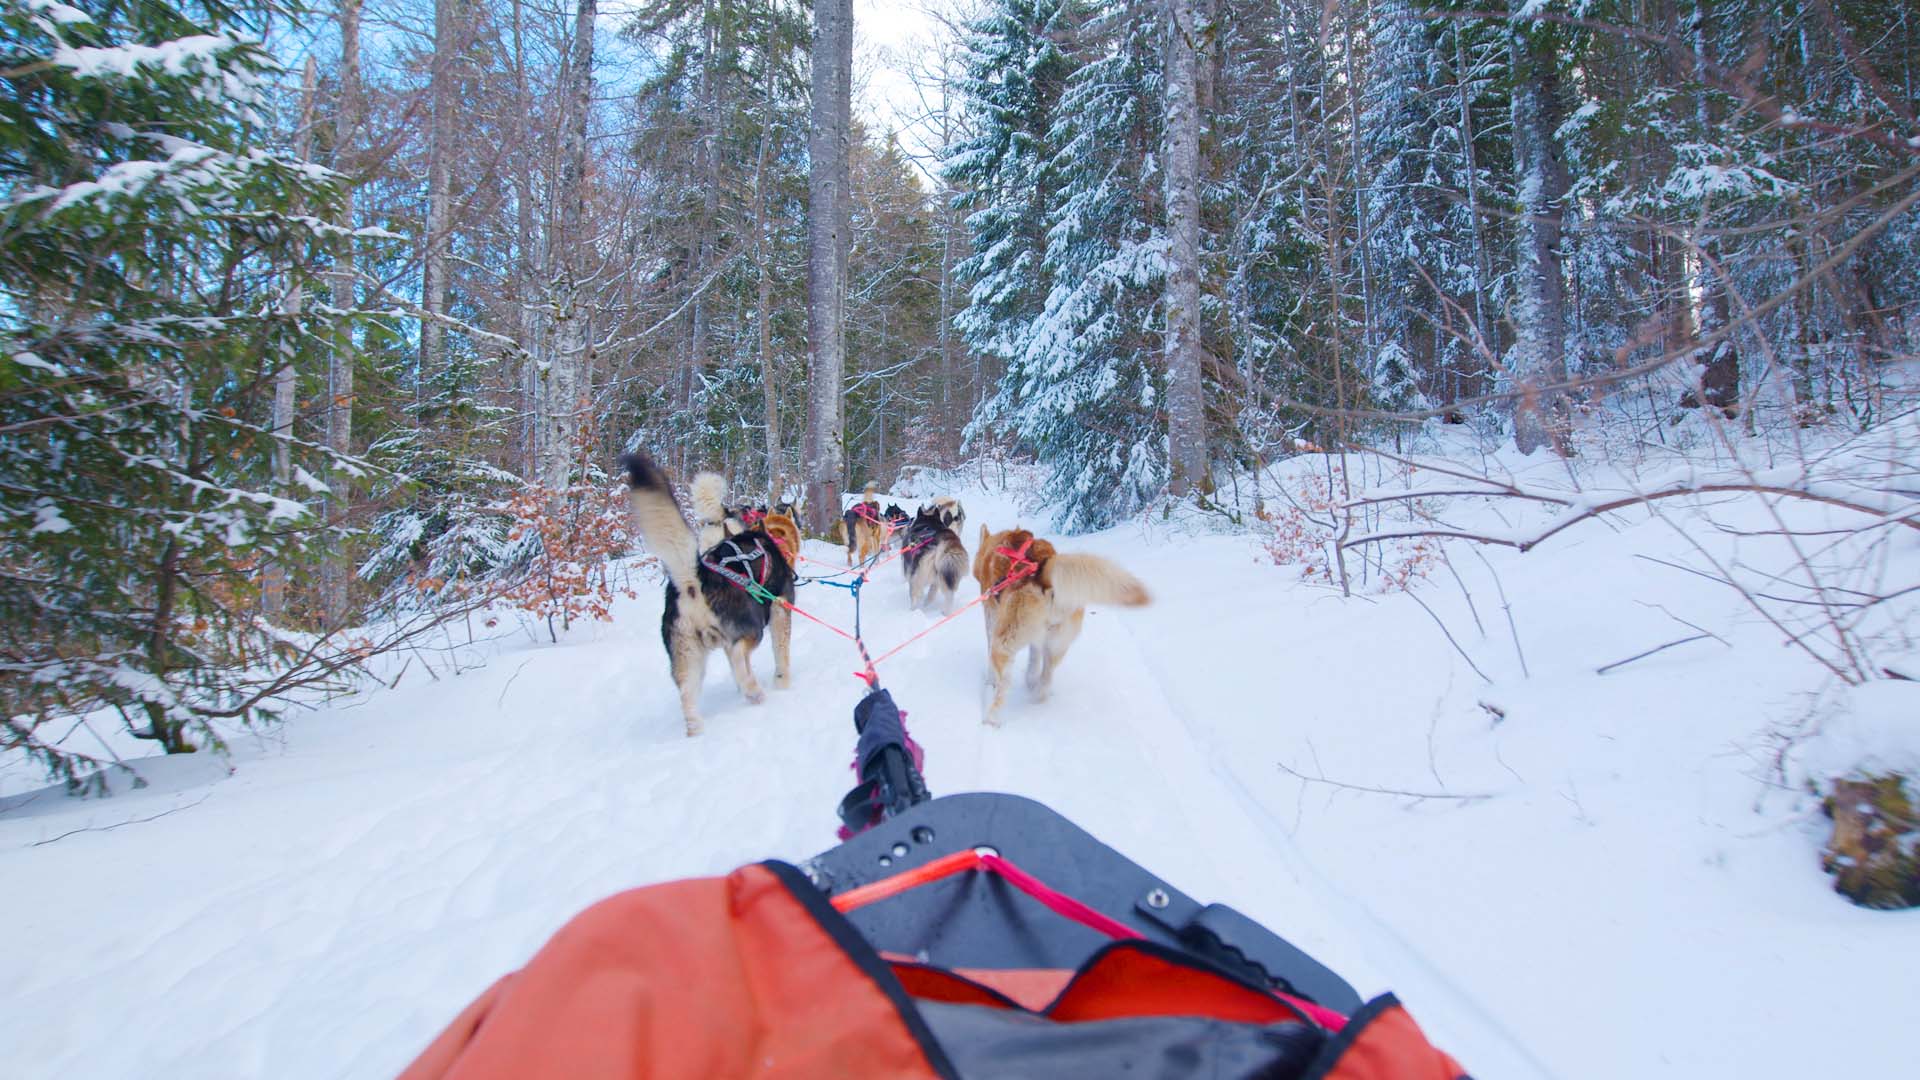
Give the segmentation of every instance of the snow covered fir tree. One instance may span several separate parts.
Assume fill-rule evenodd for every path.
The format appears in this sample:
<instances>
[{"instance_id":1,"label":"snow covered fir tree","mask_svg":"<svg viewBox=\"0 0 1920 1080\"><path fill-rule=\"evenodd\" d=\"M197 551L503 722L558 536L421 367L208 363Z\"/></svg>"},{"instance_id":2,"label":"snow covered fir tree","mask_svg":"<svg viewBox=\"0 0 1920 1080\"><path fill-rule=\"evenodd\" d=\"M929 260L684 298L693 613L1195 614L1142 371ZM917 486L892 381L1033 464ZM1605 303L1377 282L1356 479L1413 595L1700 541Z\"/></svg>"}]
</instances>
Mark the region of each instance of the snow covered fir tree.
<instances>
[{"instance_id":1,"label":"snow covered fir tree","mask_svg":"<svg viewBox=\"0 0 1920 1080\"><path fill-rule=\"evenodd\" d=\"M0 626L5 637L7 741L72 781L87 754L57 740L52 729L104 709L171 753L221 738L211 720L254 721L292 687L326 678L335 662L281 633L262 616L269 602L285 614L291 578L310 570L300 553L329 544L330 524L310 504L352 484L355 464L290 428L284 393L324 395L313 374L354 320L320 282L326 252L348 233L327 220L339 210L343 179L273 144L275 62L246 32L279 13L270 8L187 11L161 5L109 6L93 11L35 1L6 8L8 115L0 265L7 283L4 324L9 363L0 376L0 407L9 444L0 507L8 554L0 586Z\"/></svg>"},{"instance_id":2,"label":"snow covered fir tree","mask_svg":"<svg viewBox=\"0 0 1920 1080\"><path fill-rule=\"evenodd\" d=\"M585 904L627 885L826 849L814 804L844 779L850 671L871 661L909 713L933 791L1001 788L1068 808L1097 836L1297 932L1406 998L1476 1076L1897 1075L1920 933L1890 909L1920 906L1920 379L1920 3L1867 0L947 0L877 7L840 0L0 0L0 865L25 932L0 1031L22 1075L204 1075L207 1058L270 1075L392 1074L488 980ZM662 583L686 562L635 527L629 454L653 460L696 529L791 518L792 611L747 588L765 633L687 684ZM1014 586L1080 595L1025 554L1106 559L1139 587L1064 614L1023 679L993 620ZM952 524L950 607L912 585L922 550L847 513L863 493ZM467 920L510 944L452 942L438 921ZM694 477L734 516L695 520ZM440 916L414 919L384 899L404 893ZM1753 995L1808 1011L1784 1026Z\"/></svg>"}]
</instances>

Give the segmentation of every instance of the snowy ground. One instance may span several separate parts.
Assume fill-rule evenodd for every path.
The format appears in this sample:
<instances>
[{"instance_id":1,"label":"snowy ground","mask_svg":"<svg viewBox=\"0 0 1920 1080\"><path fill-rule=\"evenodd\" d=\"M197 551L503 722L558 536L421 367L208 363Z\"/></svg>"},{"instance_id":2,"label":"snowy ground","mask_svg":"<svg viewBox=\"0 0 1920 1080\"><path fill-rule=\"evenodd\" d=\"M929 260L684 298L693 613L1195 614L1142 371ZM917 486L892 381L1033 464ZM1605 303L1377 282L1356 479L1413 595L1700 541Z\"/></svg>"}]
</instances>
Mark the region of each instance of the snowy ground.
<instances>
[{"instance_id":1,"label":"snowy ground","mask_svg":"<svg viewBox=\"0 0 1920 1080\"><path fill-rule=\"evenodd\" d=\"M1233 903L1316 954L1368 993L1395 988L1433 1035L1481 1077L1722 1077L1883 1075L1902 1061L1920 961L1920 913L1866 913L1837 900L1817 867L1818 803L1776 783L1769 732L1819 719L1833 748L1909 749L1920 687L1890 683L1842 694L1719 586L1639 557L1690 558L1681 530L1644 516L1574 530L1529 554L1454 552L1484 631L1449 578L1418 590L1488 678L1475 674L1418 604L1400 594L1345 600L1265 561L1250 538L1158 522L1063 542L1120 559L1156 591L1151 609L1094 612L1045 705L1012 694L1002 730L980 726L984 652L977 614L927 638L882 668L921 743L935 793L997 788L1039 798L1200 898ZM143 765L150 785L104 801L25 794L19 770L1 773L0 862L14 933L0 1016L11 1076L386 1076L401 1066L466 1002L584 905L621 888L774 856L797 860L832 844L833 807L849 783L854 662L844 641L802 621L795 630L795 687L749 707L716 662L705 689L706 736L686 739L657 635L659 594L649 586L609 624L579 628L556 646L518 633L473 647L465 673L410 671L398 685L335 704L237 748L229 765L207 757ZM868 638L884 647L926 625L891 572L868 594ZM968 490L968 543L979 525L1039 524L1018 494ZM1675 615L1723 637L1674 648L1602 676L1594 669L1680 636ZM813 586L801 603L833 622L848 621L846 594ZM1311 777L1444 798L1373 794L1289 775L1280 764ZM1519 652L1495 591L1495 573L1511 601Z\"/></svg>"}]
</instances>

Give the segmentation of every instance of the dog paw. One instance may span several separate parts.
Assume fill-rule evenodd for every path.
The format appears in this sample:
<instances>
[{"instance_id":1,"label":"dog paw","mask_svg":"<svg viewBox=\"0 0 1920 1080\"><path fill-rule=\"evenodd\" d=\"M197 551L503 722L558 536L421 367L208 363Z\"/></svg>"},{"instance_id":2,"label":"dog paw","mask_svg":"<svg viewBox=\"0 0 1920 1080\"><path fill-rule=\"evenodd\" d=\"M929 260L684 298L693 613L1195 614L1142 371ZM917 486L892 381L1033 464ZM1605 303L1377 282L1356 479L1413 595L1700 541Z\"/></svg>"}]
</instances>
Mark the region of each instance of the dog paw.
<instances>
[{"instance_id":1,"label":"dog paw","mask_svg":"<svg viewBox=\"0 0 1920 1080\"><path fill-rule=\"evenodd\" d=\"M983 716L983 724L988 727L997 729L1001 727L1002 723L1000 717L996 714L990 713Z\"/></svg>"},{"instance_id":2,"label":"dog paw","mask_svg":"<svg viewBox=\"0 0 1920 1080\"><path fill-rule=\"evenodd\" d=\"M704 723L703 719L696 717L691 717L686 719L686 734L689 738L701 736L704 730Z\"/></svg>"},{"instance_id":3,"label":"dog paw","mask_svg":"<svg viewBox=\"0 0 1920 1080\"><path fill-rule=\"evenodd\" d=\"M774 683L776 689L784 690L792 688L792 680L790 674L777 674Z\"/></svg>"}]
</instances>

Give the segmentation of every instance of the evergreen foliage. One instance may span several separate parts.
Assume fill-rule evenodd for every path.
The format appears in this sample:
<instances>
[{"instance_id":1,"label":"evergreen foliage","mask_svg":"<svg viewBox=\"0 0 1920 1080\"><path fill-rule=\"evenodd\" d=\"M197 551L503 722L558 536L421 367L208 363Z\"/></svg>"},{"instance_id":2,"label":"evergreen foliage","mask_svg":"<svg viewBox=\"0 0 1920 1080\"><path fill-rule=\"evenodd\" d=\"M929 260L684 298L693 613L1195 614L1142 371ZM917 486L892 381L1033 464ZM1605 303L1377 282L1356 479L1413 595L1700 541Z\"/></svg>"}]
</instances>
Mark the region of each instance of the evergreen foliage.
<instances>
[{"instance_id":1,"label":"evergreen foliage","mask_svg":"<svg viewBox=\"0 0 1920 1080\"><path fill-rule=\"evenodd\" d=\"M338 195L340 178L267 146L268 82L278 68L251 36L280 11L268 4L97 3L83 10L50 0L6 0L0 131L0 317L0 552L0 746L21 748L73 783L94 764L60 742L52 723L108 709L171 753L221 741L222 725L258 722L292 686L324 677L345 661L265 623L258 610L259 569L331 539L310 507L329 473L353 466L267 424L274 371L324 353L345 313L288 300L318 290L316 272L333 232L321 220ZM293 483L275 485L271 467L276 439L292 443Z\"/></svg>"}]
</instances>

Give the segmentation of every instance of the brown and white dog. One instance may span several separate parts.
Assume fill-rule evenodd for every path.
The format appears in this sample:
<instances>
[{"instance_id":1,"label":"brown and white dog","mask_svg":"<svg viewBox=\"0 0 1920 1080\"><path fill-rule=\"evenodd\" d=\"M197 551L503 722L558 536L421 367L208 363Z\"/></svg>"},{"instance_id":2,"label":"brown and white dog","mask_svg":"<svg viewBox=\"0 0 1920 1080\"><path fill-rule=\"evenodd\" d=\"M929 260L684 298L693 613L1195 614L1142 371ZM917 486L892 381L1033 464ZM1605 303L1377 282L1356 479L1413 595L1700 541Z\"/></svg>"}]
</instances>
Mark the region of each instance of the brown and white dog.
<instances>
[{"instance_id":1,"label":"brown and white dog","mask_svg":"<svg viewBox=\"0 0 1920 1080\"><path fill-rule=\"evenodd\" d=\"M902 562L909 588L910 607L915 610L925 608L951 614L956 588L968 569L967 552L956 531L945 524L941 512L930 504L921 508L902 533L904 544Z\"/></svg>"},{"instance_id":2,"label":"brown and white dog","mask_svg":"<svg viewBox=\"0 0 1920 1080\"><path fill-rule=\"evenodd\" d=\"M793 503L782 503L771 509L766 505L744 504L729 508L724 507L724 484L715 473L702 473L696 477L689 495L697 517L701 522L700 545L704 550L723 538L754 529L762 530L774 538L790 567L797 569L801 538ZM702 487L710 477L712 481L711 487Z\"/></svg>"},{"instance_id":3,"label":"brown and white dog","mask_svg":"<svg viewBox=\"0 0 1920 1080\"><path fill-rule=\"evenodd\" d=\"M887 526L885 516L876 498L874 486L870 484L864 494L862 501L844 511L845 540L848 551L847 562L850 567L857 562L864 562L883 550L891 530Z\"/></svg>"},{"instance_id":4,"label":"brown and white dog","mask_svg":"<svg viewBox=\"0 0 1920 1080\"><path fill-rule=\"evenodd\" d=\"M984 715L985 724L998 727L1007 689L1007 667L1022 649L1030 649L1025 682L1036 701L1046 700L1054 673L1081 629L1087 604L1097 603L1144 607L1151 599L1143 583L1115 563L1096 555L1058 552L1052 544L1021 528L992 533L982 524L972 571L987 599L983 603L988 646L991 698ZM1021 567L1015 553L1037 567L995 593L991 593Z\"/></svg>"},{"instance_id":5,"label":"brown and white dog","mask_svg":"<svg viewBox=\"0 0 1920 1080\"><path fill-rule=\"evenodd\" d=\"M704 724L697 707L709 652L717 648L726 652L737 687L750 703L759 704L766 698L751 668L751 655L770 626L772 630L776 688L790 685L791 614L780 604L761 601L714 566L755 583L762 590L791 603L794 596L794 572L775 535L764 527L750 527L724 507L724 481L715 474L700 474L691 490L699 532L690 529L674 500L669 479L649 457L636 453L621 459L628 471L633 519L637 531L668 573L661 630L689 736L700 735Z\"/></svg>"}]
</instances>

